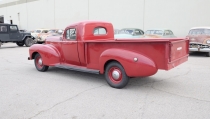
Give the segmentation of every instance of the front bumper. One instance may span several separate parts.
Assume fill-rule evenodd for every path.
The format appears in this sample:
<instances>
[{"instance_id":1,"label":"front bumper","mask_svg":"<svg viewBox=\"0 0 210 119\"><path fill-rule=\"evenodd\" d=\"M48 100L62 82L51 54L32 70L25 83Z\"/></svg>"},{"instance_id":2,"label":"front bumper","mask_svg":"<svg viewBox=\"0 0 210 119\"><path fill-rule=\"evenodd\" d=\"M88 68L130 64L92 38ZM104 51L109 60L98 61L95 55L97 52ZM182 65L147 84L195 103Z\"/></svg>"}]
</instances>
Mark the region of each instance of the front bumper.
<instances>
[{"instance_id":1,"label":"front bumper","mask_svg":"<svg viewBox=\"0 0 210 119\"><path fill-rule=\"evenodd\" d=\"M189 51L194 52L210 52L210 48L189 48Z\"/></svg>"}]
</instances>

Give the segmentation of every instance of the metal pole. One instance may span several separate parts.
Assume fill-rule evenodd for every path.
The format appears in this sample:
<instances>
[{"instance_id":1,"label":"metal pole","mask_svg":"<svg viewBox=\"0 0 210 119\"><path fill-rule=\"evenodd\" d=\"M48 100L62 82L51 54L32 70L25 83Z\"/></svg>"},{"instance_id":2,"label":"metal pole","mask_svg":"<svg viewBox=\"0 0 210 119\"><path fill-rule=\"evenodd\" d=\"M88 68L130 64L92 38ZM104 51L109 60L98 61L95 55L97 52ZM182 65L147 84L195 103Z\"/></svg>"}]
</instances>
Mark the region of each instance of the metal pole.
<instances>
[{"instance_id":1,"label":"metal pole","mask_svg":"<svg viewBox=\"0 0 210 119\"><path fill-rule=\"evenodd\" d=\"M144 30L145 18L145 0L143 0L143 30Z\"/></svg>"},{"instance_id":2,"label":"metal pole","mask_svg":"<svg viewBox=\"0 0 210 119\"><path fill-rule=\"evenodd\" d=\"M55 0L54 1L54 28L56 28L55 17Z\"/></svg>"},{"instance_id":3,"label":"metal pole","mask_svg":"<svg viewBox=\"0 0 210 119\"><path fill-rule=\"evenodd\" d=\"M88 21L89 19L89 0L88 1Z\"/></svg>"}]
</instances>

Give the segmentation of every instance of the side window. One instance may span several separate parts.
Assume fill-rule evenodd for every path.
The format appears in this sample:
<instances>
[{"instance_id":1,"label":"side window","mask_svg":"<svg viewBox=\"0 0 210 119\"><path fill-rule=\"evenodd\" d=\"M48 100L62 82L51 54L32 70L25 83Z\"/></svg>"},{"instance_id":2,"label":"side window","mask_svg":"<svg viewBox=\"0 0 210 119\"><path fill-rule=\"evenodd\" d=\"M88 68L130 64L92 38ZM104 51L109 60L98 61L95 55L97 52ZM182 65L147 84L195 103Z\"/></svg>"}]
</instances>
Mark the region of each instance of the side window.
<instances>
[{"instance_id":1,"label":"side window","mask_svg":"<svg viewBox=\"0 0 210 119\"><path fill-rule=\"evenodd\" d=\"M103 35L107 34L107 32L105 28L103 27L97 27L95 28L94 29L93 34L96 35Z\"/></svg>"},{"instance_id":2,"label":"side window","mask_svg":"<svg viewBox=\"0 0 210 119\"><path fill-rule=\"evenodd\" d=\"M169 29L170 35L174 35L172 31L170 30Z\"/></svg>"},{"instance_id":3,"label":"side window","mask_svg":"<svg viewBox=\"0 0 210 119\"><path fill-rule=\"evenodd\" d=\"M42 33L47 33L49 31L47 30L43 30Z\"/></svg>"},{"instance_id":4,"label":"side window","mask_svg":"<svg viewBox=\"0 0 210 119\"><path fill-rule=\"evenodd\" d=\"M135 30L135 35L141 35L141 34L139 30Z\"/></svg>"},{"instance_id":5,"label":"side window","mask_svg":"<svg viewBox=\"0 0 210 119\"><path fill-rule=\"evenodd\" d=\"M165 35L170 35L169 31L167 29L164 34Z\"/></svg>"},{"instance_id":6,"label":"side window","mask_svg":"<svg viewBox=\"0 0 210 119\"><path fill-rule=\"evenodd\" d=\"M71 28L67 30L66 31L66 39L69 40L76 40L76 29Z\"/></svg>"},{"instance_id":7,"label":"side window","mask_svg":"<svg viewBox=\"0 0 210 119\"><path fill-rule=\"evenodd\" d=\"M10 26L10 31L14 32L17 31L17 26Z\"/></svg>"},{"instance_id":8,"label":"side window","mask_svg":"<svg viewBox=\"0 0 210 119\"><path fill-rule=\"evenodd\" d=\"M7 32L7 26L0 26L0 32Z\"/></svg>"},{"instance_id":9,"label":"side window","mask_svg":"<svg viewBox=\"0 0 210 119\"><path fill-rule=\"evenodd\" d=\"M135 34L138 35L143 35L145 33L143 31L139 30L135 30Z\"/></svg>"}]
</instances>

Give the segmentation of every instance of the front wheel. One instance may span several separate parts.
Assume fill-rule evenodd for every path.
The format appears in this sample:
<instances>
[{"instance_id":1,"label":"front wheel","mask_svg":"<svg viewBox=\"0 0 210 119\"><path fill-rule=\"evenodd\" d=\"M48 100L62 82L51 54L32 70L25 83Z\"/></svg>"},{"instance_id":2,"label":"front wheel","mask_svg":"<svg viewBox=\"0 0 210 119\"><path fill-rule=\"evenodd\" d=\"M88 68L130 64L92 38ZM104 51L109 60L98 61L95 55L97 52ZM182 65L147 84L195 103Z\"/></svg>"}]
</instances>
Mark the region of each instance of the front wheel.
<instances>
[{"instance_id":1,"label":"front wheel","mask_svg":"<svg viewBox=\"0 0 210 119\"><path fill-rule=\"evenodd\" d=\"M17 42L15 43L19 46L23 46L25 44L22 42Z\"/></svg>"},{"instance_id":2,"label":"front wheel","mask_svg":"<svg viewBox=\"0 0 210 119\"><path fill-rule=\"evenodd\" d=\"M116 62L112 62L108 64L105 70L105 77L107 82L111 87L120 89L121 88L125 87L128 84L129 78L126 73L124 69L120 63Z\"/></svg>"},{"instance_id":3,"label":"front wheel","mask_svg":"<svg viewBox=\"0 0 210 119\"><path fill-rule=\"evenodd\" d=\"M44 72L48 70L49 66L44 65L40 54L36 54L35 57L34 61L36 69L39 71Z\"/></svg>"},{"instance_id":4,"label":"front wheel","mask_svg":"<svg viewBox=\"0 0 210 119\"><path fill-rule=\"evenodd\" d=\"M31 38L27 38L25 41L25 45L28 47L32 46L34 44L34 40Z\"/></svg>"}]
</instances>

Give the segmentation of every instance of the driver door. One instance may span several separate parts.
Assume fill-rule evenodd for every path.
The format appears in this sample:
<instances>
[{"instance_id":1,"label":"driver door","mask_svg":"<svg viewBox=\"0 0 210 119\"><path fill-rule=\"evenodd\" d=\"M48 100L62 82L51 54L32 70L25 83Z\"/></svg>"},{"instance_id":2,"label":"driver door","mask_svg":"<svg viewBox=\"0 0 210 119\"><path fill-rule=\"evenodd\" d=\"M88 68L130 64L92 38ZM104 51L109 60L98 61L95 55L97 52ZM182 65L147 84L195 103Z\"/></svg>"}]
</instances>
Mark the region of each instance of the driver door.
<instances>
[{"instance_id":1,"label":"driver door","mask_svg":"<svg viewBox=\"0 0 210 119\"><path fill-rule=\"evenodd\" d=\"M63 63L75 65L80 65L80 63L77 47L78 43L77 39L77 35L76 26L75 28L71 27L73 28L69 28L65 31L63 41L61 43L63 55Z\"/></svg>"},{"instance_id":2,"label":"driver door","mask_svg":"<svg viewBox=\"0 0 210 119\"><path fill-rule=\"evenodd\" d=\"M16 25L12 25L10 26L9 27L10 32L9 35L11 41L20 41L23 39L20 39L20 34L18 29Z\"/></svg>"}]
</instances>

